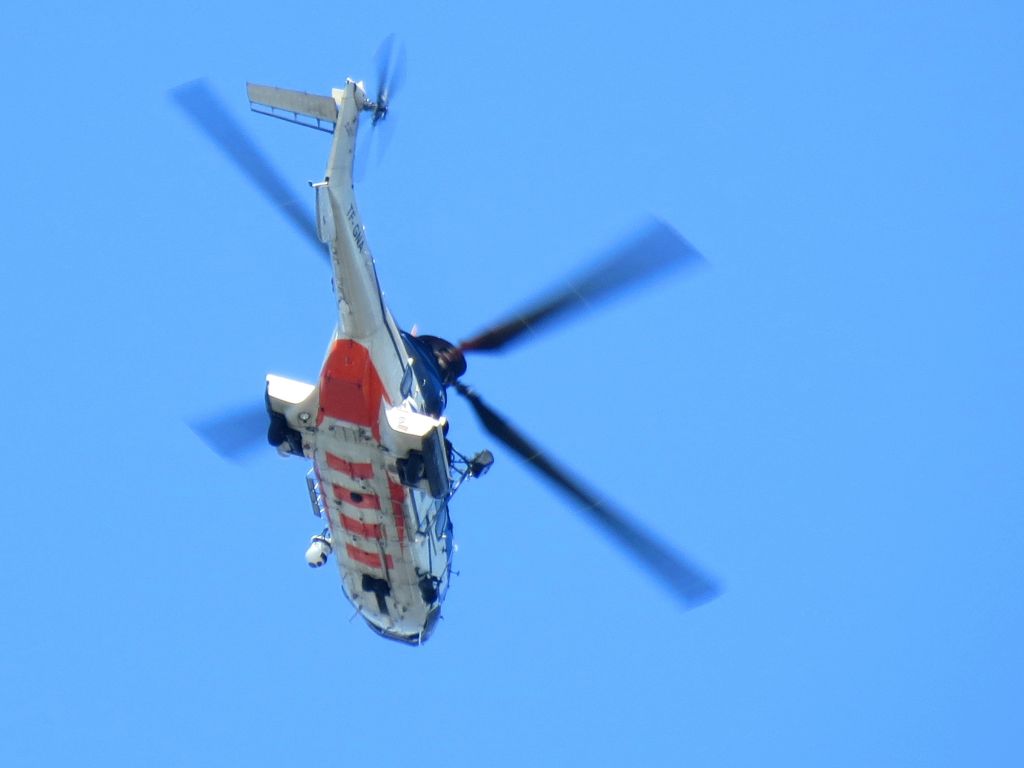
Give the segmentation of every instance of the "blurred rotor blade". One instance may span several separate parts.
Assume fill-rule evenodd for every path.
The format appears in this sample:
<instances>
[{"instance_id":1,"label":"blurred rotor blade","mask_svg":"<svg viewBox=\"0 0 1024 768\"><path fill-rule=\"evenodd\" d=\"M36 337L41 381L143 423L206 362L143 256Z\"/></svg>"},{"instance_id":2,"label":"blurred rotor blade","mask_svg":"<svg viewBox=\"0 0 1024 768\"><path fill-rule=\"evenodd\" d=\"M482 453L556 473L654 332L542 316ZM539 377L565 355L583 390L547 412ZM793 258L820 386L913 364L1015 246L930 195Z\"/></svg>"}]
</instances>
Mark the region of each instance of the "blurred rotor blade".
<instances>
[{"instance_id":1,"label":"blurred rotor blade","mask_svg":"<svg viewBox=\"0 0 1024 768\"><path fill-rule=\"evenodd\" d=\"M261 403L241 407L210 417L189 423L190 428L216 453L223 458L236 461L266 445L269 420L265 405Z\"/></svg>"},{"instance_id":2,"label":"blurred rotor blade","mask_svg":"<svg viewBox=\"0 0 1024 768\"><path fill-rule=\"evenodd\" d=\"M643 530L625 514L613 508L543 453L539 448L529 441L506 420L483 402L477 394L464 385L456 384L458 391L466 397L487 431L521 457L529 465L570 498L576 507L617 542L623 545L643 566L654 574L686 608L693 608L714 598L719 592L717 585L697 568L652 535Z\"/></svg>"},{"instance_id":3,"label":"blurred rotor blade","mask_svg":"<svg viewBox=\"0 0 1024 768\"><path fill-rule=\"evenodd\" d=\"M353 178L356 183L363 183L367 178L367 173L370 168L377 168L381 163L387 152L395 133L396 125L396 118L395 114L389 114L387 120L382 120L375 124L371 123L362 127L357 137L353 167Z\"/></svg>"},{"instance_id":4,"label":"blurred rotor blade","mask_svg":"<svg viewBox=\"0 0 1024 768\"><path fill-rule=\"evenodd\" d=\"M205 80L199 79L179 86L171 91L172 98L194 122L234 163L239 170L256 186L317 249L324 258L329 260L329 256L317 236L311 206L297 200L289 190L288 185L230 113L223 103L212 91Z\"/></svg>"},{"instance_id":5,"label":"blurred rotor blade","mask_svg":"<svg viewBox=\"0 0 1024 768\"><path fill-rule=\"evenodd\" d=\"M370 129L361 140L357 141L353 173L354 180L359 183L365 179L368 168L372 165L379 165L386 152L394 133L394 118L391 114L389 104L391 98L404 80L405 72L405 48L400 44L396 45L394 33L390 33L381 43L374 56L377 89L374 99L375 108L370 121ZM376 144L376 152L370 150ZM380 130L380 137L375 136Z\"/></svg>"},{"instance_id":6,"label":"blurred rotor blade","mask_svg":"<svg viewBox=\"0 0 1024 768\"><path fill-rule=\"evenodd\" d=\"M610 299L674 268L697 265L703 260L696 249L669 225L658 219L651 219L594 265L567 281L566 287L557 289L504 320L460 344L462 351L495 351L503 348L527 332L535 332L555 319L566 320L601 301Z\"/></svg>"},{"instance_id":7,"label":"blurred rotor blade","mask_svg":"<svg viewBox=\"0 0 1024 768\"><path fill-rule=\"evenodd\" d=\"M375 140L376 146L374 165L379 166L386 155L394 137L396 127L396 115L390 114L388 119L377 126L373 129L374 133L379 134Z\"/></svg>"},{"instance_id":8,"label":"blurred rotor blade","mask_svg":"<svg viewBox=\"0 0 1024 768\"><path fill-rule=\"evenodd\" d=\"M360 129L357 135L353 163L353 181L359 184L366 180L366 175L373 156L372 151L376 127L371 124Z\"/></svg>"},{"instance_id":9,"label":"blurred rotor blade","mask_svg":"<svg viewBox=\"0 0 1024 768\"><path fill-rule=\"evenodd\" d=\"M386 105L388 101L401 87L405 77L406 60L405 49L403 45L397 44L395 34L391 33L380 44L374 56L377 79L377 99L378 103L382 102Z\"/></svg>"}]
</instances>

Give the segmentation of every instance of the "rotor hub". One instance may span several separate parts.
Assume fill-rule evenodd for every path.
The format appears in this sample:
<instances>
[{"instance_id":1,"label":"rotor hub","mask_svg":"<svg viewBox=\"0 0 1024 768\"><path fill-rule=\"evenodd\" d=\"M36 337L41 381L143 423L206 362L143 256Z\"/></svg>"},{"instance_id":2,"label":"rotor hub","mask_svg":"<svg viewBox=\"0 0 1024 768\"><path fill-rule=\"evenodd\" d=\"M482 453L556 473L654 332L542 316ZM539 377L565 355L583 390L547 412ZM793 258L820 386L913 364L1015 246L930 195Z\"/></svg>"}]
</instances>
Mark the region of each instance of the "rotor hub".
<instances>
[{"instance_id":1,"label":"rotor hub","mask_svg":"<svg viewBox=\"0 0 1024 768\"><path fill-rule=\"evenodd\" d=\"M453 385L467 371L467 364L464 356L459 347L442 338L428 335L421 335L416 338L427 345L432 352L442 377L443 384L447 387Z\"/></svg>"}]
</instances>

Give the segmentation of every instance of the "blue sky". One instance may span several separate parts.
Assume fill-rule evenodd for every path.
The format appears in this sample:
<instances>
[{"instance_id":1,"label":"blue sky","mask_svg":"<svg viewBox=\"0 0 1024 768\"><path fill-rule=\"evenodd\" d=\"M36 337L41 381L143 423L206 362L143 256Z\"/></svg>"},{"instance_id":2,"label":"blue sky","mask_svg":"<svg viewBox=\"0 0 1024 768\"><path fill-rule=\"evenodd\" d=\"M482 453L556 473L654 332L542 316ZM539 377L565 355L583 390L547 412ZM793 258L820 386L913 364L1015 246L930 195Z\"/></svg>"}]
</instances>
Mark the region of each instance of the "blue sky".
<instances>
[{"instance_id":1,"label":"blue sky","mask_svg":"<svg viewBox=\"0 0 1024 768\"><path fill-rule=\"evenodd\" d=\"M1024 510L1024 267L1023 12L1013 3L695 4L636 2L623 7L525 2L505 5L388 3L385 10L312 1L290 11L278 3L62 3L5 9L0 39L5 85L2 298L3 399L11 428L0 452L6 499L0 550L0 765L287 765L310 759L329 765L965 765L1021 763ZM383 642L354 620L333 571L310 572L302 558L313 524L299 463L266 451L241 467L222 462L188 431L186 419L261 398L266 371L314 380L333 324L329 276L321 261L172 106L167 89L205 75L312 207L306 182L322 176L329 138L248 113L245 80L326 93L347 76L370 77L376 45L392 30L407 44L408 67L388 154L357 190L386 295L400 324L462 338L587 260L649 212L669 220L704 253L710 268L657 286L494 359L474 359L466 379L535 438L717 576L726 588L717 601L688 614L479 430L464 403L451 406L452 436L463 452L493 446L498 463L484 480L465 487L453 506L458 571L436 636L420 650Z\"/></svg>"}]
</instances>

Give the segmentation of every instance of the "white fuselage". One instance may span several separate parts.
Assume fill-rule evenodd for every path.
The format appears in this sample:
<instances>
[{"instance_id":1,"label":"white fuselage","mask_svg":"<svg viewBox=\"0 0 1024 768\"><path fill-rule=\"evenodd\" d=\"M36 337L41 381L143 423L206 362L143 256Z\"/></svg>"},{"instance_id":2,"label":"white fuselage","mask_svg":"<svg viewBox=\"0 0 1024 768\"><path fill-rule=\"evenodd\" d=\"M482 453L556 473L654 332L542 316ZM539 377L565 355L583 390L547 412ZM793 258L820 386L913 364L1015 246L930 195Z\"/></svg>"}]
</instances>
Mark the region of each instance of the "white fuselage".
<instances>
[{"instance_id":1,"label":"white fuselage","mask_svg":"<svg viewBox=\"0 0 1024 768\"><path fill-rule=\"evenodd\" d=\"M350 81L332 93L338 112L325 179L316 186L317 232L330 251L339 316L338 328L331 340L318 383L299 403L295 397L283 408L289 426L301 434L303 455L313 460L321 507L327 518L345 593L372 627L388 637L414 643L422 642L435 624L448 581L452 542L447 512L448 454L443 435L444 419L424 413L424 397L410 368L409 352L391 315L383 303L374 265L355 202L352 180L353 157L360 116L368 107L363 85ZM402 464L411 454L432 454L436 466L443 466L443 478L435 471L433 488L404 474ZM275 382L270 380L269 396L274 396Z\"/></svg>"}]
</instances>

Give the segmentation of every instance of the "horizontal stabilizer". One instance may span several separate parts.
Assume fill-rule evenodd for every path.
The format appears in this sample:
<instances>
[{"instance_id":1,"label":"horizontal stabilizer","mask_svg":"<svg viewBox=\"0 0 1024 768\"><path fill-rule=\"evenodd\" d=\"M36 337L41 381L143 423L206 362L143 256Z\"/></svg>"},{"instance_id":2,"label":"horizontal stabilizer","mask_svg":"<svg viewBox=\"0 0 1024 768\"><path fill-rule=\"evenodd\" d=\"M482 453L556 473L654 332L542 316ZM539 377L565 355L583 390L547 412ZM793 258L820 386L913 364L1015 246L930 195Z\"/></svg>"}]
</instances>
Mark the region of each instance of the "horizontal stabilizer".
<instances>
[{"instance_id":1,"label":"horizontal stabilizer","mask_svg":"<svg viewBox=\"0 0 1024 768\"><path fill-rule=\"evenodd\" d=\"M337 105L332 97L321 96L282 88L247 83L247 90L251 108L255 112L326 132L333 133L338 113Z\"/></svg>"}]
</instances>

